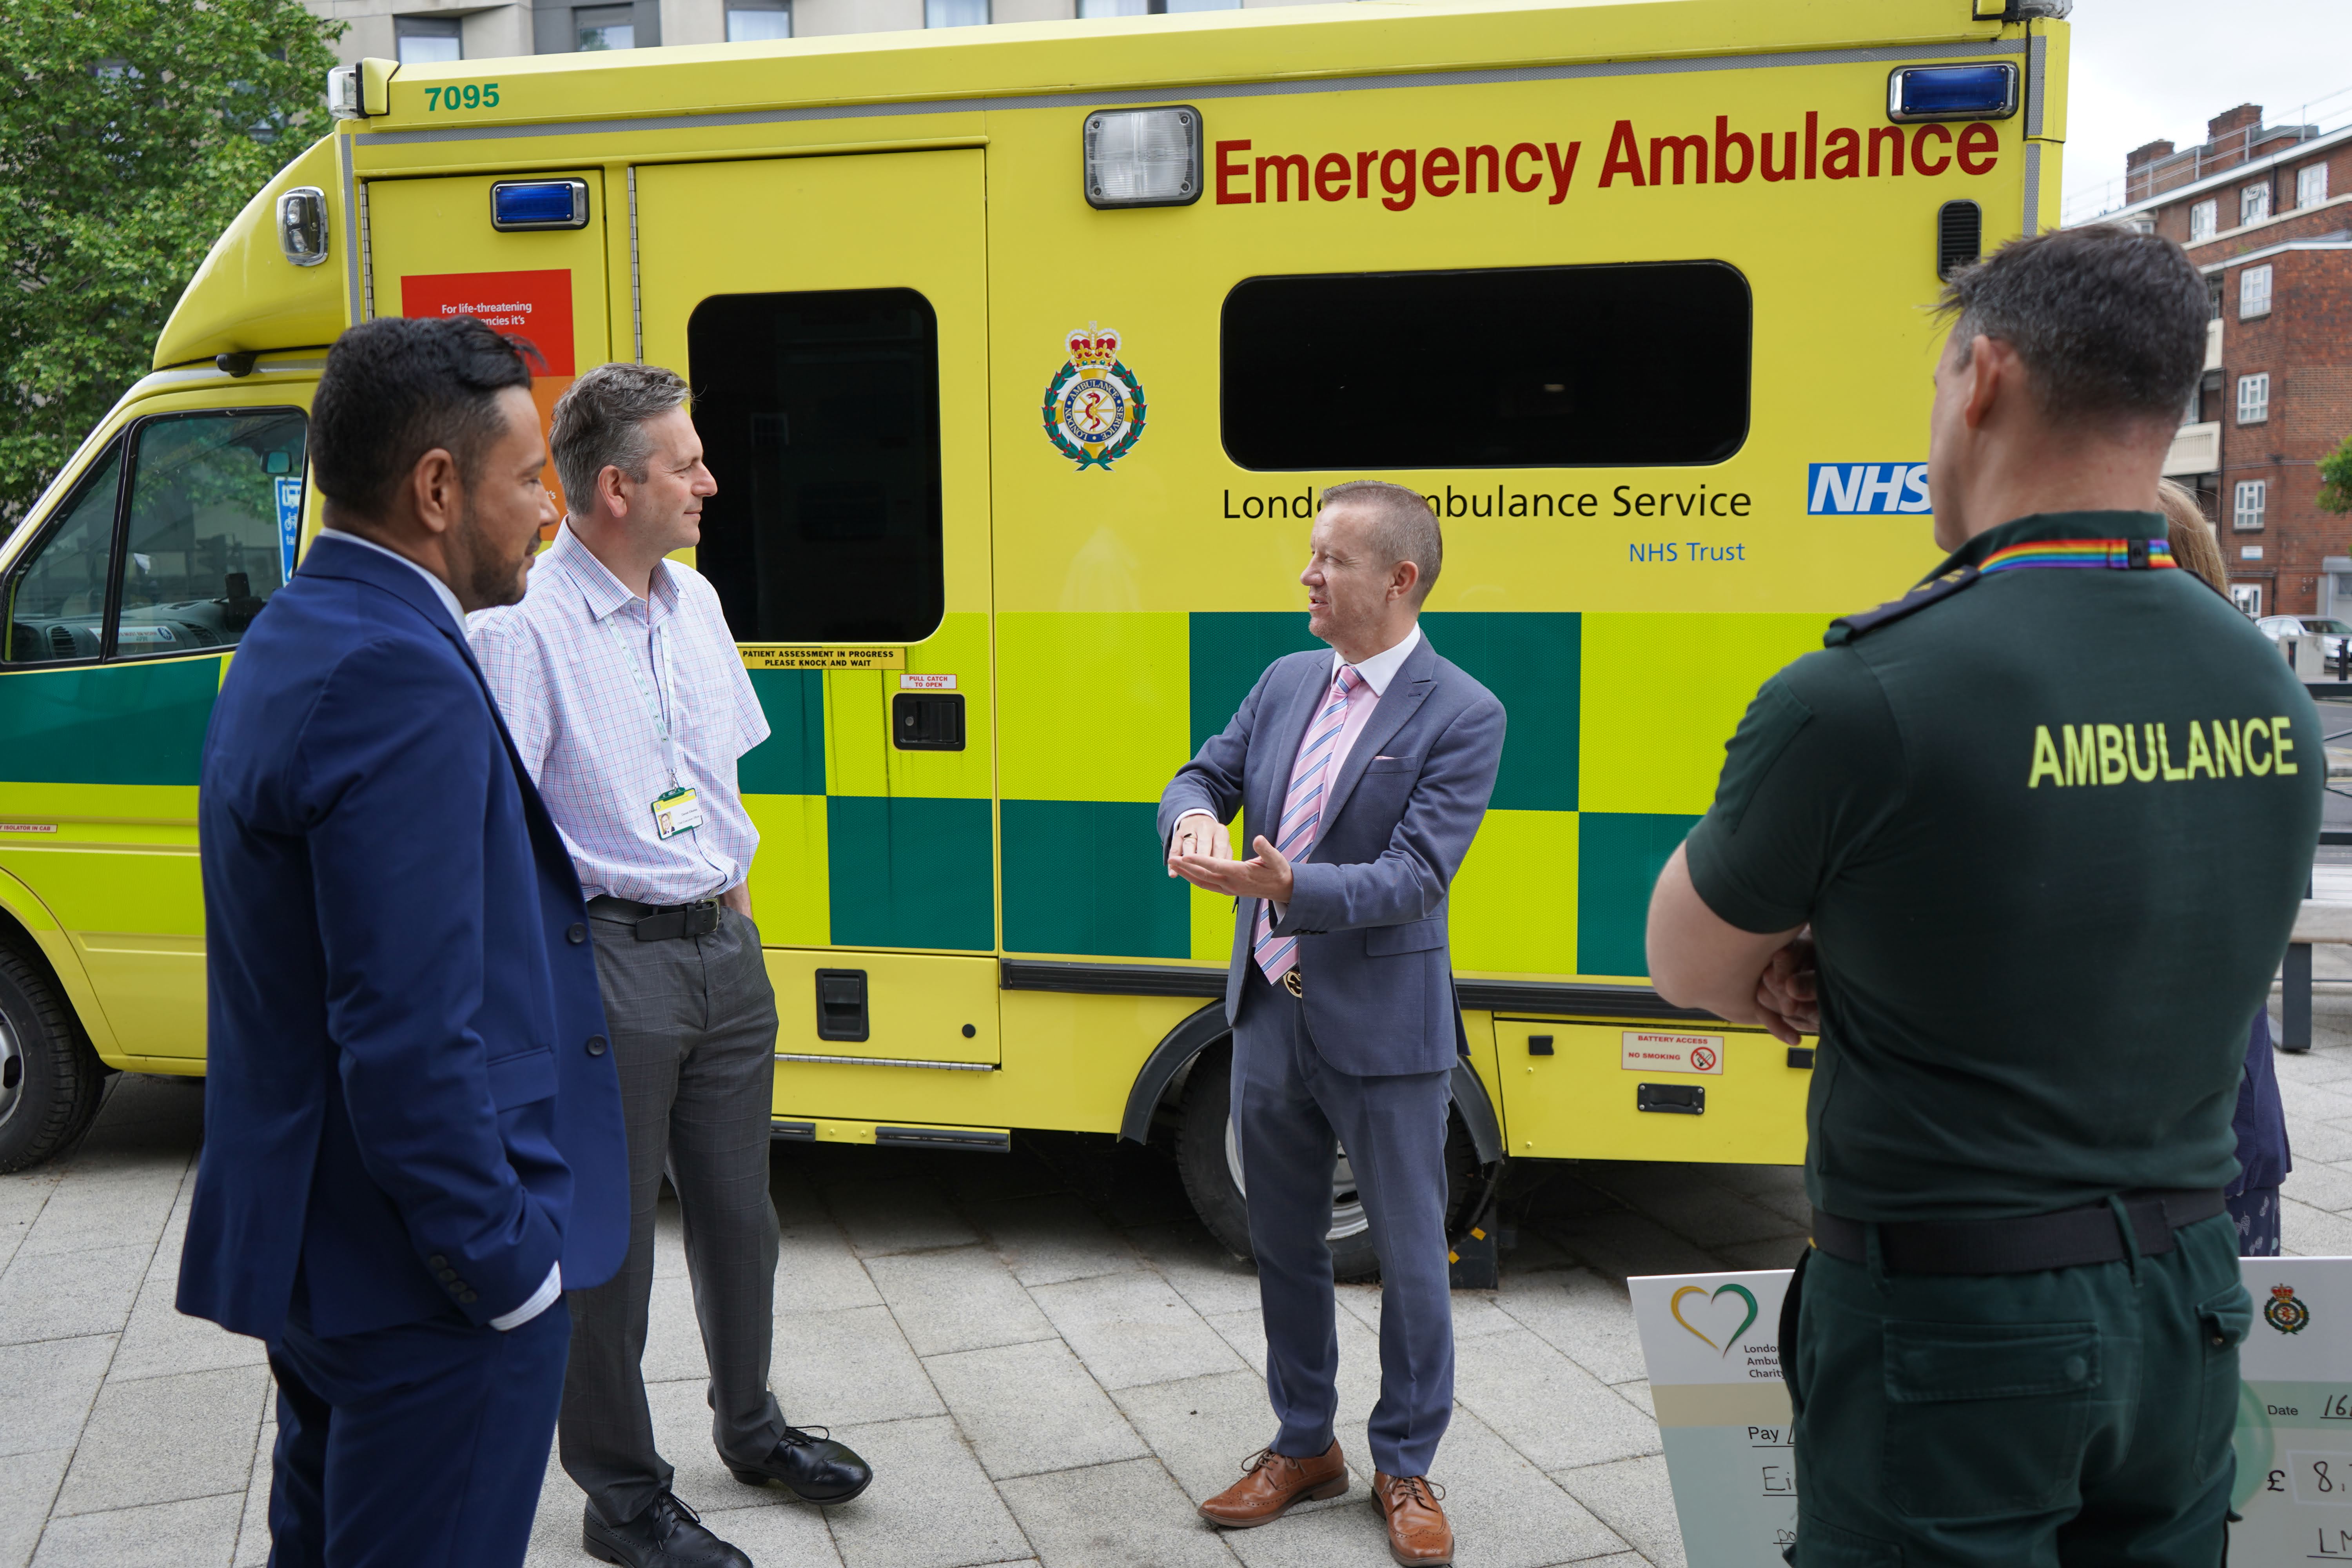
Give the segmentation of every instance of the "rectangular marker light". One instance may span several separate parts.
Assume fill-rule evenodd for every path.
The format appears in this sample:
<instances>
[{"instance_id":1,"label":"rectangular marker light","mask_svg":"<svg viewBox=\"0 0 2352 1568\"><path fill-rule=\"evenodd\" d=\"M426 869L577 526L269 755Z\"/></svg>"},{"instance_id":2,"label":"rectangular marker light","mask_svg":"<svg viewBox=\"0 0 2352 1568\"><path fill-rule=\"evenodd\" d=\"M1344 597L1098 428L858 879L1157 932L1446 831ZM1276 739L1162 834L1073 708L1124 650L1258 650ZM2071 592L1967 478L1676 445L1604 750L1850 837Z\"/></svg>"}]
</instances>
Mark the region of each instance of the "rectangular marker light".
<instances>
[{"instance_id":1,"label":"rectangular marker light","mask_svg":"<svg viewBox=\"0 0 2352 1568\"><path fill-rule=\"evenodd\" d=\"M586 182L577 179L494 183L491 191L493 229L503 231L575 229L585 227L589 218L589 198Z\"/></svg>"},{"instance_id":2,"label":"rectangular marker light","mask_svg":"<svg viewBox=\"0 0 2352 1568\"><path fill-rule=\"evenodd\" d=\"M1199 111L1188 105L1132 110L1096 110L1087 117L1084 132L1084 178L1087 201L1097 209L1189 205L1198 200L1202 188L1202 123Z\"/></svg>"},{"instance_id":3,"label":"rectangular marker light","mask_svg":"<svg viewBox=\"0 0 2352 1568\"><path fill-rule=\"evenodd\" d=\"M1889 73L1887 118L1899 122L2007 119L2018 109L2019 71L2013 63L1902 68Z\"/></svg>"}]
</instances>

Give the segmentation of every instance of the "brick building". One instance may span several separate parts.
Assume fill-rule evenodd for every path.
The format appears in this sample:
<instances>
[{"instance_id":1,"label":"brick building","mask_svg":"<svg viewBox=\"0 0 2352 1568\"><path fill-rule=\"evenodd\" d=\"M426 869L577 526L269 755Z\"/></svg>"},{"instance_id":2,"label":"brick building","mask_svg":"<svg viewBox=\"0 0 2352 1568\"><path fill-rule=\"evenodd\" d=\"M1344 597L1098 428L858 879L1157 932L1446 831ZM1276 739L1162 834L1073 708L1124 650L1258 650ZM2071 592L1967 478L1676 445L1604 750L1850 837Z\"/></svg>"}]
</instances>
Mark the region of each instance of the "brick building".
<instances>
[{"instance_id":1,"label":"brick building","mask_svg":"<svg viewBox=\"0 0 2352 1568\"><path fill-rule=\"evenodd\" d=\"M1313 3L1309 0L304 0L314 14L349 25L336 49L345 64L367 56L420 63L583 50L773 39L792 37L1235 8L1246 5Z\"/></svg>"},{"instance_id":2,"label":"brick building","mask_svg":"<svg viewBox=\"0 0 2352 1568\"><path fill-rule=\"evenodd\" d=\"M2099 220L2127 223L2179 240L2205 272L2214 306L2204 380L2168 458L2166 472L2197 488L2220 531L2236 599L2252 614L2315 613L2352 616L2352 519L2318 509L2316 463L2352 432L2352 125L2326 133L2307 125L2265 125L2258 106L2242 105L2210 121L2207 142L2186 150L2154 142L2126 155L2126 205Z\"/></svg>"}]
</instances>

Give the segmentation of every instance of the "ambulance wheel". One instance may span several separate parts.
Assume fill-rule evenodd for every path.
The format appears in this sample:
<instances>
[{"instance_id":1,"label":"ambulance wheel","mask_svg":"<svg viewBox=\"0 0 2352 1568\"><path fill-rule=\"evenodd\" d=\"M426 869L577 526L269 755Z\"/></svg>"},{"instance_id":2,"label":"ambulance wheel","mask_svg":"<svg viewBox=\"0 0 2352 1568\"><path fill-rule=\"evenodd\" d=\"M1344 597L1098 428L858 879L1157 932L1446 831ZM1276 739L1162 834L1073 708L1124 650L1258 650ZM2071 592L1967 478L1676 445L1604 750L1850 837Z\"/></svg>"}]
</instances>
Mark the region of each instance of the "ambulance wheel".
<instances>
[{"instance_id":1,"label":"ambulance wheel","mask_svg":"<svg viewBox=\"0 0 2352 1568\"><path fill-rule=\"evenodd\" d=\"M48 977L18 952L0 945L0 1173L12 1172L40 1163L71 1145L89 1125L100 1104L105 1070Z\"/></svg>"},{"instance_id":2,"label":"ambulance wheel","mask_svg":"<svg viewBox=\"0 0 2352 1568\"><path fill-rule=\"evenodd\" d=\"M1179 1170L1193 1209L1214 1237L1239 1258L1251 1258L1244 1179L1231 1110L1231 1046L1223 1040L1204 1049L1193 1061L1183 1091L1176 1149ZM1335 1279L1343 1282L1375 1278L1381 1266L1348 1157L1342 1149L1333 1165L1333 1223L1328 1237ZM1446 1226L1449 1237L1465 1208L1477 1196L1479 1168L1474 1146L1458 1116L1450 1116L1445 1157L1447 1174Z\"/></svg>"}]
</instances>

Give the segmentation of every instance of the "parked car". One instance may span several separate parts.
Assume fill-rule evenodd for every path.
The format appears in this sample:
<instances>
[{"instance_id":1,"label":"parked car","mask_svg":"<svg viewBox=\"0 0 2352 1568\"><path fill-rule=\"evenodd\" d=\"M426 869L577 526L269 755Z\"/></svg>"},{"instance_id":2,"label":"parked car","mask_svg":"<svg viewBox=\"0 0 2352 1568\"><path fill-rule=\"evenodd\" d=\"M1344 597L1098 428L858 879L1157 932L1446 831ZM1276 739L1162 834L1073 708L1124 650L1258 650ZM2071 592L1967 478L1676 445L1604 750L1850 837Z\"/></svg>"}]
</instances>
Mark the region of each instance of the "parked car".
<instances>
[{"instance_id":1,"label":"parked car","mask_svg":"<svg viewBox=\"0 0 2352 1568\"><path fill-rule=\"evenodd\" d=\"M2323 638L2323 652L2331 661L2342 659L2352 638L2352 625L2332 617L2284 615L2263 617L2256 622L2257 627L2274 641L2313 635Z\"/></svg>"}]
</instances>

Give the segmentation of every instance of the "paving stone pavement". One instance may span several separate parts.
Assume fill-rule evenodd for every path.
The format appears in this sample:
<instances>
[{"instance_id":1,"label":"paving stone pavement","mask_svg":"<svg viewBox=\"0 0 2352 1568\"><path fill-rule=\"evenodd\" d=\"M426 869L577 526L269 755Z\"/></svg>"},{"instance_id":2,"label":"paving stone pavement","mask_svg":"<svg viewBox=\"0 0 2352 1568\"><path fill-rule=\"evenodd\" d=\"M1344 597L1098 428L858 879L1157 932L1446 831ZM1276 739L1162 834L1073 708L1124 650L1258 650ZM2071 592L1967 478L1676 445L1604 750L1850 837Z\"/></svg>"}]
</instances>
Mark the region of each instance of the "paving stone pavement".
<instances>
[{"instance_id":1,"label":"paving stone pavement","mask_svg":"<svg viewBox=\"0 0 2352 1568\"><path fill-rule=\"evenodd\" d=\"M1061 1568L1338 1568L1386 1562L1361 1434L1377 1386L1377 1288L1341 1288L1341 1436L1359 1484L1268 1529L1220 1535L1192 1513L1269 1434L1254 1278L1192 1220L1171 1166L1155 1152L1077 1135L1037 1135L1007 1155L779 1144L772 1189L783 1226L774 1385L790 1419L826 1426L877 1462L877 1483L856 1503L824 1510L778 1503L731 1480L709 1449L701 1355L673 1205L664 1204L646 1373L656 1429L681 1496L764 1568L955 1568L1012 1562ZM176 1314L171 1303L201 1128L201 1091L192 1080L122 1076L86 1142L47 1167L0 1177L0 1449L11 1507L0 1511L0 1568L224 1568L265 1563L272 1394L261 1346ZM1684 1557L1623 1280L1626 1274L1786 1266L1800 1250L1805 1210L1798 1172L1788 1168L1586 1163L1522 1165L1506 1204L1501 1288L1457 1294L1458 1405L1441 1458L1465 1568L1682 1568ZM2284 1240L2294 1253L2352 1254L2352 994L2319 996L2317 1049L2278 1061L2298 1166L2285 1187ZM529 1559L531 1568L581 1565L579 1494L551 1459Z\"/></svg>"}]
</instances>

